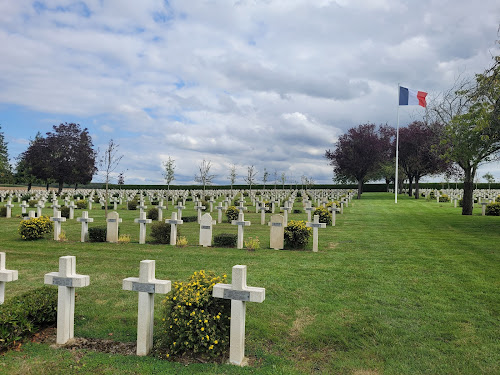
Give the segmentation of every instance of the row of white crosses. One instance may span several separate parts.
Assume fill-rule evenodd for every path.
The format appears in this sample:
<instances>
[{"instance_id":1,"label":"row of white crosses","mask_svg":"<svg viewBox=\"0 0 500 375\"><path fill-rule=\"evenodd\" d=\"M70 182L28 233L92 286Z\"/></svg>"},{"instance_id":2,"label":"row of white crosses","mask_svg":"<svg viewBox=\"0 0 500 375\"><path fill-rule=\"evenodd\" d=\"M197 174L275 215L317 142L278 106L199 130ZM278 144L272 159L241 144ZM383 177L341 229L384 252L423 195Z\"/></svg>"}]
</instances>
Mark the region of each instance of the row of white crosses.
<instances>
[{"instance_id":1,"label":"row of white crosses","mask_svg":"<svg viewBox=\"0 0 500 375\"><path fill-rule=\"evenodd\" d=\"M240 366L244 366L248 363L245 357L245 325L246 301L262 303L265 299L265 288L249 287L246 284L247 269L245 265L237 265L232 268L232 284L216 284L213 288L213 297L231 300L230 346L229 363ZM142 260L140 264L139 277L129 277L122 280L122 289L138 292L137 352L138 357L148 355L153 345L154 315L154 293L165 294L171 291L171 280L159 280L155 278L155 260ZM76 256L64 256L59 258L59 271L45 274L44 283L58 286L57 329L56 343L62 346L74 337L75 288L90 286L90 276L76 273ZM17 280L17 271L4 270L5 253L0 254L0 276L0 280L3 280L2 272L8 272L8 281ZM3 302L3 292L1 296Z\"/></svg>"}]
</instances>

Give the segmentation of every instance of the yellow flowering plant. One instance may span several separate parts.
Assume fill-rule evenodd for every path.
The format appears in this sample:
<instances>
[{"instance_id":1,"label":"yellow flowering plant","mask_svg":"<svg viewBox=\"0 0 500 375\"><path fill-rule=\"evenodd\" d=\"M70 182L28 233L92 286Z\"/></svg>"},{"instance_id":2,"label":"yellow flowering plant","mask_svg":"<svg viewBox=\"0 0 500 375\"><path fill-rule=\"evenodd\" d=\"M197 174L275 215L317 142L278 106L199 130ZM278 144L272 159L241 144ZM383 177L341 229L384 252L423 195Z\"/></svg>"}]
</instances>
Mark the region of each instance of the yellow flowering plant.
<instances>
[{"instance_id":1,"label":"yellow flowering plant","mask_svg":"<svg viewBox=\"0 0 500 375\"><path fill-rule=\"evenodd\" d=\"M53 222L51 222L48 216L42 216L38 218L32 218L28 220L24 220L19 223L18 231L22 239L27 240L34 240L38 239L43 238L45 234L52 232L53 228Z\"/></svg>"},{"instance_id":2,"label":"yellow flowering plant","mask_svg":"<svg viewBox=\"0 0 500 375\"><path fill-rule=\"evenodd\" d=\"M312 230L310 227L306 227L306 222L302 220L290 220L287 225L284 229L284 236L285 248L290 249L304 249L309 240Z\"/></svg>"},{"instance_id":3,"label":"yellow flowering plant","mask_svg":"<svg viewBox=\"0 0 500 375\"><path fill-rule=\"evenodd\" d=\"M227 353L229 344L230 301L212 297L213 286L218 283L226 283L227 275L217 276L211 271L199 270L190 277L188 282L174 282L171 291L162 302L162 310L161 314L163 327L161 336L158 342L158 353L164 358L193 357L212 360L220 359Z\"/></svg>"}]
</instances>

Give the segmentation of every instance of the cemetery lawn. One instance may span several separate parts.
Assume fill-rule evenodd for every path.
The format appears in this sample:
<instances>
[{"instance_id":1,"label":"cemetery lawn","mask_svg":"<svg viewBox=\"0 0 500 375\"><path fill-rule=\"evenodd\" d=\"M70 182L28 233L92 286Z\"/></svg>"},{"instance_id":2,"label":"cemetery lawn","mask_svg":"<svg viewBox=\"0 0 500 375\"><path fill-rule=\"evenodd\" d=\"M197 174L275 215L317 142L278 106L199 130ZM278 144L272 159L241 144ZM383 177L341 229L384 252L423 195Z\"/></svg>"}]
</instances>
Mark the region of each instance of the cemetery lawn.
<instances>
[{"instance_id":1,"label":"cemetery lawn","mask_svg":"<svg viewBox=\"0 0 500 375\"><path fill-rule=\"evenodd\" d=\"M190 245L184 248L152 244L138 245L139 225L132 221L140 215L137 211L118 210L123 220L119 233L131 235L131 244L80 243L80 223L70 219L61 225L69 241L56 243L49 234L46 239L32 242L21 240L17 232L20 218L0 218L0 250L7 253L6 268L19 270L19 281L6 283L6 299L43 285L44 274L57 270L59 256L75 255L77 273L90 275L90 287L77 289L75 315L75 337L110 339L122 342L134 342L136 338L137 310L137 293L121 290L122 278L138 276L140 260L156 259L156 278L183 282L195 271L204 269L231 276L231 267L237 264L248 265L247 285L266 288L266 300L262 303L247 303L246 322L246 353L250 357L251 367L239 368L228 365L199 363L186 365L150 357L125 356L81 350L54 349L47 343L24 342L19 348L0 354L0 373L5 374L230 374L349 374L364 375L397 374L500 374L500 217L482 217L477 207L473 216L461 216L461 210L449 204L400 196L396 205L392 194L365 193L360 201L354 200L337 219L336 226L319 229L319 252L274 250L269 249L269 226L260 226L260 214L249 212L244 217L253 223L245 229L245 238L259 236L261 249L253 251L224 248L202 248L197 246L199 229L197 222L180 225L180 235L186 236ZM89 226L104 225L104 212L95 206L88 215L96 220ZM237 233L237 227L225 223L214 225L214 233ZM161 335L159 324L162 295L157 295L155 305L156 319L155 336ZM294 207L303 212L289 215L289 220L305 220L307 216L298 200ZM183 216L195 215L192 202L187 202ZM171 217L172 208L170 204L163 218ZM12 215L21 215L17 203ZM43 213L52 216L52 209L46 208ZM77 209L75 218L82 215Z\"/></svg>"}]
</instances>

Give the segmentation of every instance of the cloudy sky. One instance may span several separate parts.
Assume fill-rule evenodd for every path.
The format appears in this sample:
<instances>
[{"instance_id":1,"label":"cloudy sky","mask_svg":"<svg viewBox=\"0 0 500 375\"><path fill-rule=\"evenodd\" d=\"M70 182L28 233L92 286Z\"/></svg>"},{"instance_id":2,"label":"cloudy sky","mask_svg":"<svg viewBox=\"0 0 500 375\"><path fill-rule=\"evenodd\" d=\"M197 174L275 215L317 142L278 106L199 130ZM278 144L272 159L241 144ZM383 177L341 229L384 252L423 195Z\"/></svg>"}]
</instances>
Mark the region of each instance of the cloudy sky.
<instances>
[{"instance_id":1,"label":"cloudy sky","mask_svg":"<svg viewBox=\"0 0 500 375\"><path fill-rule=\"evenodd\" d=\"M397 125L397 84L428 92L431 100L452 85L457 77L480 72L492 64L500 18L500 2L496 0L364 0L88 0L82 1L60 0L2 0L0 4L0 121L12 159L25 150L38 131L44 134L62 122L75 122L89 129L95 146L104 149L111 138L120 145L119 152L124 156L116 172L125 171L125 183L163 183L162 162L170 156L175 160L175 183L191 184L203 158L211 161L216 183L227 184L231 164L237 165L239 184L249 165L255 165L260 182L265 167L270 174L285 172L289 180L299 180L304 175L320 183L331 183L332 172L323 155L348 128L365 123ZM422 117L424 110L418 107L401 107L401 126ZM480 174L490 170L500 180L499 163L484 166Z\"/></svg>"}]
</instances>

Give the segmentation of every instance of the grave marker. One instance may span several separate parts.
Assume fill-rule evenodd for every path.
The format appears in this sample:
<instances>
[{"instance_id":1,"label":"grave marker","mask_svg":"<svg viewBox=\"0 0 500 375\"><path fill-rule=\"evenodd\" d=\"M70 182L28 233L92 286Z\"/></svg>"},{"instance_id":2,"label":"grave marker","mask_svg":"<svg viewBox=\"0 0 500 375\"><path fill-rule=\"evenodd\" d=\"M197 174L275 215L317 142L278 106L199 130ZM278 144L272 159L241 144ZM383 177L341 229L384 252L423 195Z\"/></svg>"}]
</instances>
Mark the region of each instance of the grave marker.
<instances>
[{"instance_id":1,"label":"grave marker","mask_svg":"<svg viewBox=\"0 0 500 375\"><path fill-rule=\"evenodd\" d=\"M237 225L238 227L237 248L239 249L243 249L244 228L244 226L250 226L252 222L248 221L244 221L244 214L240 212L238 216L238 220L234 220L230 223L233 225Z\"/></svg>"},{"instance_id":2,"label":"grave marker","mask_svg":"<svg viewBox=\"0 0 500 375\"><path fill-rule=\"evenodd\" d=\"M113 211L113 212L108 213L108 216L106 220L107 224L106 239L107 242L113 243L117 243L118 241L119 223L123 221L122 220L117 212Z\"/></svg>"},{"instance_id":3,"label":"grave marker","mask_svg":"<svg viewBox=\"0 0 500 375\"><path fill-rule=\"evenodd\" d=\"M201 217L200 224L199 245L205 247L213 246L212 245L212 228L214 224L215 226L215 220L212 220L211 214L207 213Z\"/></svg>"},{"instance_id":4,"label":"grave marker","mask_svg":"<svg viewBox=\"0 0 500 375\"><path fill-rule=\"evenodd\" d=\"M9 270L5 268L6 260L6 253L4 252L0 252L0 305L3 304L5 295L5 284L6 282L10 282L18 280L18 271L16 270Z\"/></svg>"},{"instance_id":5,"label":"grave marker","mask_svg":"<svg viewBox=\"0 0 500 375\"><path fill-rule=\"evenodd\" d=\"M50 218L49 220L54 222L54 239L55 241L59 241L59 239L61 232L61 223L66 221L66 219L65 217L61 217L61 211L57 211L55 216Z\"/></svg>"},{"instance_id":6,"label":"grave marker","mask_svg":"<svg viewBox=\"0 0 500 375\"><path fill-rule=\"evenodd\" d=\"M85 242L88 236L88 224L89 222L93 222L94 219L88 217L88 211L82 211L82 217L75 219L79 222L81 222L81 242Z\"/></svg>"},{"instance_id":7,"label":"grave marker","mask_svg":"<svg viewBox=\"0 0 500 375\"><path fill-rule=\"evenodd\" d=\"M271 220L268 224L270 227L270 248L277 250L284 248L284 229L285 225L284 216L277 214L271 216Z\"/></svg>"},{"instance_id":8,"label":"grave marker","mask_svg":"<svg viewBox=\"0 0 500 375\"><path fill-rule=\"evenodd\" d=\"M140 212L140 218L138 218L134 219L134 222L140 224L139 244L145 244L146 232L146 224L152 223L152 219L147 219L146 217L146 213L144 212Z\"/></svg>"},{"instance_id":9,"label":"grave marker","mask_svg":"<svg viewBox=\"0 0 500 375\"><path fill-rule=\"evenodd\" d=\"M45 274L44 281L45 284L58 286L57 328L57 334L56 343L60 345L64 344L74 337L74 322L75 300L75 287L87 287L90 283L90 277L87 275L76 274L76 256L64 256L59 258L59 271Z\"/></svg>"},{"instance_id":10,"label":"grave marker","mask_svg":"<svg viewBox=\"0 0 500 375\"><path fill-rule=\"evenodd\" d=\"M183 220L177 219L177 213L173 212L172 213L171 219L166 219L165 222L170 224L171 225L170 244L171 245L176 245L177 235L177 225L179 225L183 224Z\"/></svg>"},{"instance_id":11,"label":"grave marker","mask_svg":"<svg viewBox=\"0 0 500 375\"><path fill-rule=\"evenodd\" d=\"M306 222L306 227L310 227L313 228L313 252L318 252L318 228L326 228L326 223L320 223L319 220L319 215L314 215L314 221L312 222Z\"/></svg>"}]
</instances>

